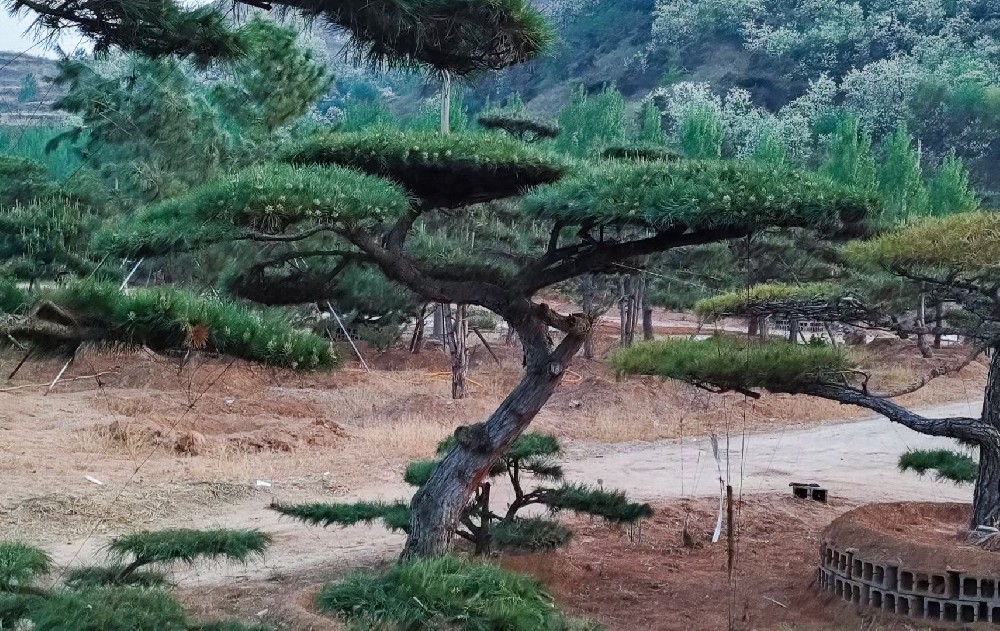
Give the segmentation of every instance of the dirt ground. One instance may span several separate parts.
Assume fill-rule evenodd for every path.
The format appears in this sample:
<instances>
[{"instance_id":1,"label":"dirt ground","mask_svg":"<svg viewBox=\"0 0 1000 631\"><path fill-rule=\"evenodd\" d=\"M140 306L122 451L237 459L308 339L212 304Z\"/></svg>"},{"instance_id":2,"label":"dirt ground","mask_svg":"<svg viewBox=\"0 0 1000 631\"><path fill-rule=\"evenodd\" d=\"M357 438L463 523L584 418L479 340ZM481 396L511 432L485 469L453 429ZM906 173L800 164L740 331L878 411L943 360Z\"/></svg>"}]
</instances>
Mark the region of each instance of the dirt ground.
<instances>
[{"instance_id":1,"label":"dirt ground","mask_svg":"<svg viewBox=\"0 0 1000 631\"><path fill-rule=\"evenodd\" d=\"M51 393L47 386L64 362L54 359L29 362L0 391L0 534L45 546L63 568L92 560L110 535L133 530L177 526L260 527L277 539L266 563L240 568L179 569L175 576L187 604L211 618L228 613L280 622L298 630L338 628L335 623L310 612L310 593L320 585L354 568L392 562L403 539L372 526L322 531L292 523L263 508L270 502L407 498L400 476L407 462L432 455L436 443L458 425L483 420L518 380L521 361L516 349L499 348L501 367L481 348L474 354L471 398L459 402L449 399L448 358L432 348L417 356L399 352L370 357L371 373L350 362L341 370L324 374L295 374L209 358L181 360L142 354L81 354ZM722 630L732 610L739 629L861 629L856 613L823 606L808 588L818 553L818 533L836 515L859 502L895 498L967 500L968 490L895 472L896 453L924 440L884 421L842 422L870 418L864 411L810 398L768 395L756 401L644 378L617 382L603 361L611 340L604 339L598 360L579 360L532 427L563 439L570 478L622 487L654 504L658 514L635 541L587 520L571 520L579 535L566 552L504 559L506 564L535 574L549 585L560 604L619 629ZM714 525L719 478L706 436L730 437L726 460L731 478L744 480L735 597L728 586L724 545L707 545L691 550L679 546L684 517L703 542ZM917 408L946 405L974 415L985 375L984 365L975 363L956 375L939 379L902 401ZM950 348L928 361L902 343L872 346L869 359L885 383L905 383L961 352ZM778 493L797 474L828 482L836 499L828 506L796 502ZM5 377L20 358L6 354L0 362Z\"/></svg>"}]
</instances>

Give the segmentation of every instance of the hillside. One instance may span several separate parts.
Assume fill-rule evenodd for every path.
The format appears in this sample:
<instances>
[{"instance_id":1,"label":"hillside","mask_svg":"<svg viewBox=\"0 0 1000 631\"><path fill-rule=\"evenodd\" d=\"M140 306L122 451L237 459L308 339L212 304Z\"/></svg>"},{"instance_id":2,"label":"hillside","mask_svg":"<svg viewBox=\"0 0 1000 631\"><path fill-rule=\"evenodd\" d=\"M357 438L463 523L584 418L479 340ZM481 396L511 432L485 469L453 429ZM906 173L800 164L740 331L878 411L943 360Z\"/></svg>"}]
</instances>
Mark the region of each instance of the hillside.
<instances>
[{"instance_id":1,"label":"hillside","mask_svg":"<svg viewBox=\"0 0 1000 631\"><path fill-rule=\"evenodd\" d=\"M30 122L34 124L47 123L59 115L51 111L50 105L60 92L47 81L56 74L56 61L52 59L11 52L0 52L0 123L21 125ZM37 83L37 94L32 98L21 100L22 85L29 75L34 76Z\"/></svg>"}]
</instances>

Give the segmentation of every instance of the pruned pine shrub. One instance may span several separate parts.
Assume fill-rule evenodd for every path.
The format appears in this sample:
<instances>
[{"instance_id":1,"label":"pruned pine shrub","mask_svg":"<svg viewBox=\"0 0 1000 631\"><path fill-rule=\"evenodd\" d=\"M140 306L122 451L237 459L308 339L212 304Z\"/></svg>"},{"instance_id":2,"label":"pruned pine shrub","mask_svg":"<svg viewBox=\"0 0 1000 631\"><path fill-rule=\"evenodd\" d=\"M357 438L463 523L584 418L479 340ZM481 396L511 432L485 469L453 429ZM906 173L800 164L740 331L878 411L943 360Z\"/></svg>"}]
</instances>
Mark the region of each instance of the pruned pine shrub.
<instances>
[{"instance_id":1,"label":"pruned pine shrub","mask_svg":"<svg viewBox=\"0 0 1000 631\"><path fill-rule=\"evenodd\" d=\"M430 207L446 208L464 206L518 195L527 188L557 181L568 170L561 159L548 152L503 135L462 133L444 136L434 132L409 131L387 127L346 134L340 133L312 138L292 150L286 157L290 163L302 165L333 165L352 168L397 182Z\"/></svg>"},{"instance_id":2,"label":"pruned pine shrub","mask_svg":"<svg viewBox=\"0 0 1000 631\"><path fill-rule=\"evenodd\" d=\"M123 560L129 558L147 563L166 563L181 561L190 564L202 559L225 559L229 561L245 563L255 559L262 558L271 541L270 535L254 530L228 530L224 529L210 530L176 529L131 534L114 539L109 546L109 553Z\"/></svg>"},{"instance_id":3,"label":"pruned pine shrub","mask_svg":"<svg viewBox=\"0 0 1000 631\"><path fill-rule=\"evenodd\" d=\"M54 335L50 327L34 325L30 318L16 336L21 341L31 340L39 348L53 351L73 349L82 342L91 340L101 345L147 346L155 350L204 350L283 367L306 369L326 368L336 364L336 358L329 343L321 337L292 328L282 314L251 309L240 304L198 295L190 291L170 288L138 289L124 294L116 283L80 281L63 287L41 290L29 297L32 303L53 305L61 311L53 316L51 309L40 311L34 319L44 319L73 328L72 335ZM5 302L25 304L25 296L0 285L0 295Z\"/></svg>"},{"instance_id":4,"label":"pruned pine shrub","mask_svg":"<svg viewBox=\"0 0 1000 631\"><path fill-rule=\"evenodd\" d=\"M68 574L65 589L47 590L30 587L31 579L49 569L50 559L43 551L20 544L0 544L0 629L25 627L37 631L193 631L200 629L222 631L266 631L266 627L231 621L199 623L189 619L178 602L159 587L167 583L163 574L142 568L152 564L191 563L204 559L223 559L235 562L246 562L262 556L270 541L270 536L254 530L202 530L177 529L133 534L113 539L108 546L108 555L115 562L106 566L77 568Z\"/></svg>"},{"instance_id":5,"label":"pruned pine shrub","mask_svg":"<svg viewBox=\"0 0 1000 631\"><path fill-rule=\"evenodd\" d=\"M876 202L870 195L858 192L818 175L782 166L766 165L750 161L686 160L682 161L610 161L584 168L555 184L538 188L525 198L525 211L535 218L572 224L583 222L609 226L625 226L660 231L676 229L754 231L761 225L792 227L807 225L833 233L864 220L875 208Z\"/></svg>"},{"instance_id":6,"label":"pruned pine shrub","mask_svg":"<svg viewBox=\"0 0 1000 631\"><path fill-rule=\"evenodd\" d=\"M346 618L377 624L392 624L398 629L457 629L465 631L486 631L503 629L509 631L568 631L572 629L597 629L590 623L571 620L554 607L551 598L537 581L488 563L462 560L452 555L437 558L416 560L394 566L381 573L358 572L337 583L326 586L317 596L317 604L320 609L338 614Z\"/></svg>"},{"instance_id":7,"label":"pruned pine shrub","mask_svg":"<svg viewBox=\"0 0 1000 631\"><path fill-rule=\"evenodd\" d=\"M389 530L408 531L410 513L408 504L401 502L392 503L376 502L360 502L352 504L332 504L322 503L295 505L272 504L271 508L280 513L311 525L326 526L334 525L349 526L361 523L369 524L380 520Z\"/></svg>"},{"instance_id":8,"label":"pruned pine shrub","mask_svg":"<svg viewBox=\"0 0 1000 631\"><path fill-rule=\"evenodd\" d=\"M467 505L456 535L474 545L476 554L486 554L496 547L506 550L539 551L562 547L569 544L572 534L568 528L551 519L519 517L519 513L531 506L544 507L551 512L570 511L597 517L611 524L631 529L653 514L649 504L631 502L623 492L574 484L527 487L528 475L536 481L562 482L563 469L554 459L560 452L560 444L554 436L538 433L529 433L519 437L489 471L489 480L482 484ZM359 502L348 504L272 505L274 510L309 524L323 526L337 525L346 526L379 521L392 531L409 532L410 508L407 503ZM404 472L404 481L418 488L426 483L438 465L437 459L411 462ZM509 481L514 498L501 515L491 503L487 485L499 484L498 480ZM460 439L453 436L439 443L438 454L442 456L455 447Z\"/></svg>"}]
</instances>

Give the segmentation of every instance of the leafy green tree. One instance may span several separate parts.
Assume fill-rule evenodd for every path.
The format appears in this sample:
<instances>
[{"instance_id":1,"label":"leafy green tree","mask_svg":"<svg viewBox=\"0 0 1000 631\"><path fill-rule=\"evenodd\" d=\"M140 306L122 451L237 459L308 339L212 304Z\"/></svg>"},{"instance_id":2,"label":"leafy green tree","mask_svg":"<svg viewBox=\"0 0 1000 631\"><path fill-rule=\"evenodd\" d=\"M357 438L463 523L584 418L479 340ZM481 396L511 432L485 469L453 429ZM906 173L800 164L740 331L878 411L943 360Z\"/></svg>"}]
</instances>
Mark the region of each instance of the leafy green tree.
<instances>
[{"instance_id":1,"label":"leafy green tree","mask_svg":"<svg viewBox=\"0 0 1000 631\"><path fill-rule=\"evenodd\" d=\"M830 141L827 158L821 170L836 181L867 191L876 191L876 162L872 149L871 137L862 129L860 121L856 116L847 115L839 119Z\"/></svg>"},{"instance_id":2,"label":"leafy green tree","mask_svg":"<svg viewBox=\"0 0 1000 631\"><path fill-rule=\"evenodd\" d=\"M929 184L929 206L931 214L941 215L972 210L978 207L978 203L969 181L969 175L962 161L952 152L945 159Z\"/></svg>"},{"instance_id":3,"label":"leafy green tree","mask_svg":"<svg viewBox=\"0 0 1000 631\"><path fill-rule=\"evenodd\" d=\"M560 136L556 139L556 146L561 150L578 157L592 156L608 146L622 144L626 138L625 102L619 91L610 87L595 95L589 95L584 87L580 86L574 93L570 101L564 108L559 117Z\"/></svg>"},{"instance_id":4,"label":"leafy green tree","mask_svg":"<svg viewBox=\"0 0 1000 631\"><path fill-rule=\"evenodd\" d=\"M18 101L22 103L32 102L38 99L39 92L37 78L33 73L29 73L23 78L18 96Z\"/></svg>"},{"instance_id":5,"label":"leafy green tree","mask_svg":"<svg viewBox=\"0 0 1000 631\"><path fill-rule=\"evenodd\" d=\"M886 140L883 147L883 158L877 170L878 186L879 192L883 199L885 208L885 221L890 223L926 214L928 206L928 193L923 178L920 153L913 145L913 139L905 126L899 126Z\"/></svg>"},{"instance_id":6,"label":"leafy green tree","mask_svg":"<svg viewBox=\"0 0 1000 631\"><path fill-rule=\"evenodd\" d=\"M1000 311L994 289L994 269L1000 259L1000 220L995 213L972 212L924 219L901 230L848 248L848 255L859 264L873 266L912 282L924 283L961 310L950 319L956 332L970 339L970 352L958 365L935 370L912 385L887 393L874 392L868 377L851 354L830 346L793 345L786 343L747 343L729 338L700 342L666 342L623 351L615 360L616 368L624 373L657 375L682 380L720 391L733 390L757 396L756 389L815 396L869 409L923 434L954 438L979 449L971 527L1000 523L1000 352ZM964 366L986 349L991 350L990 369L985 387L983 411L978 417L926 418L890 400L895 396L919 388L932 378ZM951 477L970 476L967 460L958 456L923 453L905 458L900 465L919 471L932 469ZM837 306L824 300L824 311Z\"/></svg>"},{"instance_id":7,"label":"leafy green tree","mask_svg":"<svg viewBox=\"0 0 1000 631\"><path fill-rule=\"evenodd\" d=\"M717 159L721 157L725 131L723 122L716 111L708 106L697 105L690 108L678 122L677 133L679 144L685 156L694 159Z\"/></svg>"},{"instance_id":8,"label":"leafy green tree","mask_svg":"<svg viewBox=\"0 0 1000 631\"><path fill-rule=\"evenodd\" d=\"M567 510L600 518L612 524L635 527L639 521L652 515L650 505L631 502L623 492L582 485L563 483L556 487L525 488L528 479L563 482L563 469L554 459L562 453L557 438L546 434L528 433L517 438L511 446L489 469L487 480L480 483L464 511L455 535L469 542L477 554L487 554L496 549L538 551L563 547L569 544L572 534L568 528L551 519L518 516L520 512L531 506L543 506L554 512ZM347 526L379 519L388 529L410 532L410 510L408 504L361 502L349 504L272 505L273 510L313 525L329 526L334 524ZM403 476L407 483L419 488L427 482L437 466L437 460L411 462ZM496 513L490 499L500 478L507 478L513 499L501 514ZM470 438L468 429L462 428L456 435L445 440L438 446L438 455L443 456Z\"/></svg>"},{"instance_id":9,"label":"leafy green tree","mask_svg":"<svg viewBox=\"0 0 1000 631\"><path fill-rule=\"evenodd\" d=\"M639 120L639 127L636 137L636 141L641 144L656 146L665 146L668 141L667 135L663 128L662 114L654 102L650 99L643 102Z\"/></svg>"}]
</instances>

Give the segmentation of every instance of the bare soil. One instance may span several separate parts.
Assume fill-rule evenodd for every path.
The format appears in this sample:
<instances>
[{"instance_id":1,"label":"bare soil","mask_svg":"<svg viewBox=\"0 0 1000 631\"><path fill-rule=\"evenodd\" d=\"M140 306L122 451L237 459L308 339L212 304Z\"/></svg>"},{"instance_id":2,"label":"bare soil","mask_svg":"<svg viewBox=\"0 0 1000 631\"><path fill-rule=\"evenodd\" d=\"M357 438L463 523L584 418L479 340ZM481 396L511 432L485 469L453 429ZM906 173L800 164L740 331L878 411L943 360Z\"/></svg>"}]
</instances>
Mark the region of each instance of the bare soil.
<instances>
[{"instance_id":1,"label":"bare soil","mask_svg":"<svg viewBox=\"0 0 1000 631\"><path fill-rule=\"evenodd\" d=\"M271 501L330 501L407 498L411 491L399 479L407 462L432 455L436 444L457 426L485 419L520 377L520 351L500 346L501 367L481 348L475 352L472 397L459 402L449 399L448 359L442 352L370 354L371 373L352 363L332 373L300 374L197 356L186 361L147 354L82 354L50 393L47 386L64 362L56 359L28 362L0 392L0 535L42 544L62 568L94 560L111 535L134 530L178 526L258 527L276 535L274 548L264 563L243 567L178 568L175 576L186 603L211 618L226 613L265 619L301 629L339 628L311 610L310 599L317 586L354 568L393 562L403 539L376 527L320 530L289 522L264 508ZM867 421L867 412L805 397L767 395L756 401L648 379L614 380L603 361L611 347L610 332L596 361L580 360L532 427L563 439L569 478L622 488L655 504L658 514L636 541L588 520L572 520L579 534L569 551L503 560L543 578L563 605L618 628L720 630L730 616L724 546L704 543L716 517L719 474L707 436L719 435L730 480L743 479L735 601L737 628L822 629L841 623L839 612L812 601L807 581L818 557L818 534L836 515L860 502L891 499L967 500L968 489L897 473L894 460L908 447L939 444L883 421ZM902 401L917 408L946 405L949 412L976 414L986 368L976 362L958 374L938 380ZM907 382L962 351L946 348L933 360L923 360L912 345L882 347L872 361L882 379ZM835 499L829 507L786 499L788 482L799 475L828 484ZM703 547L679 548L684 517ZM0 367L9 374L19 357L0 356ZM847 628L858 629L856 614L846 611Z\"/></svg>"}]
</instances>

